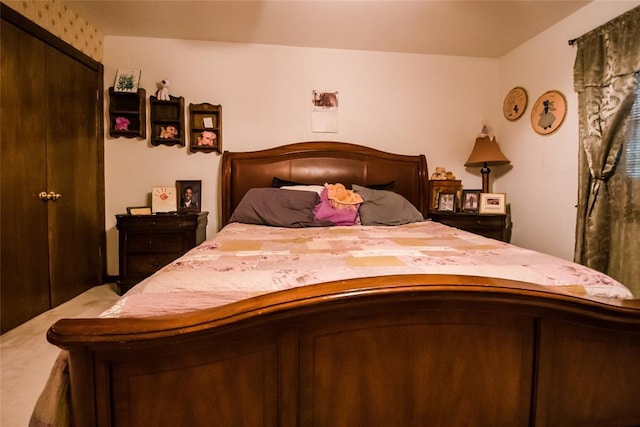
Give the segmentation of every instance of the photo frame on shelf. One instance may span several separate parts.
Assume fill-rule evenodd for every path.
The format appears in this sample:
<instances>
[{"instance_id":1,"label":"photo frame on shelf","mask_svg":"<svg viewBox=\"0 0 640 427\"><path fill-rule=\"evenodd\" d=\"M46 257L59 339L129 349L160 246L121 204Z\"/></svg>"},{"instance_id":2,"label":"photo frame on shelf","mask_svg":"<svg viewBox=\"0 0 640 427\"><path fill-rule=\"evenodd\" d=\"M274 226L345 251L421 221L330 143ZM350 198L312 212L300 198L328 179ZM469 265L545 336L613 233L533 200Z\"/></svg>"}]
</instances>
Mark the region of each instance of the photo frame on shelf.
<instances>
[{"instance_id":1,"label":"photo frame on shelf","mask_svg":"<svg viewBox=\"0 0 640 427\"><path fill-rule=\"evenodd\" d=\"M479 214L506 214L506 193L480 193L479 210Z\"/></svg>"},{"instance_id":2,"label":"photo frame on shelf","mask_svg":"<svg viewBox=\"0 0 640 427\"><path fill-rule=\"evenodd\" d=\"M114 85L114 92L125 92L134 93L138 91L139 84L141 73L141 71L136 69L118 69L115 80Z\"/></svg>"},{"instance_id":3,"label":"photo frame on shelf","mask_svg":"<svg viewBox=\"0 0 640 427\"><path fill-rule=\"evenodd\" d=\"M462 190L462 199L461 208L462 212L477 213L479 210L480 197L482 190Z\"/></svg>"},{"instance_id":4,"label":"photo frame on shelf","mask_svg":"<svg viewBox=\"0 0 640 427\"><path fill-rule=\"evenodd\" d=\"M438 194L438 212L455 212L456 193L448 193L442 192Z\"/></svg>"},{"instance_id":5,"label":"photo frame on shelf","mask_svg":"<svg viewBox=\"0 0 640 427\"><path fill-rule=\"evenodd\" d=\"M201 204L202 184L200 180L180 180L176 182L176 189L178 196L177 203L177 210L179 213L188 212L201 212Z\"/></svg>"},{"instance_id":6,"label":"photo frame on shelf","mask_svg":"<svg viewBox=\"0 0 640 427\"><path fill-rule=\"evenodd\" d=\"M146 207L127 207L126 209L128 214L133 215L148 215L152 214L152 209L149 207L144 206Z\"/></svg>"},{"instance_id":7,"label":"photo frame on shelf","mask_svg":"<svg viewBox=\"0 0 640 427\"><path fill-rule=\"evenodd\" d=\"M152 213L168 213L176 211L176 188L169 186L154 186L152 189Z\"/></svg>"},{"instance_id":8,"label":"photo frame on shelf","mask_svg":"<svg viewBox=\"0 0 640 427\"><path fill-rule=\"evenodd\" d=\"M567 110L567 105L565 97L560 91L555 90L551 90L546 92L537 99L531 111L531 124L535 132L541 135L549 135L555 132L562 124L565 118Z\"/></svg>"}]
</instances>

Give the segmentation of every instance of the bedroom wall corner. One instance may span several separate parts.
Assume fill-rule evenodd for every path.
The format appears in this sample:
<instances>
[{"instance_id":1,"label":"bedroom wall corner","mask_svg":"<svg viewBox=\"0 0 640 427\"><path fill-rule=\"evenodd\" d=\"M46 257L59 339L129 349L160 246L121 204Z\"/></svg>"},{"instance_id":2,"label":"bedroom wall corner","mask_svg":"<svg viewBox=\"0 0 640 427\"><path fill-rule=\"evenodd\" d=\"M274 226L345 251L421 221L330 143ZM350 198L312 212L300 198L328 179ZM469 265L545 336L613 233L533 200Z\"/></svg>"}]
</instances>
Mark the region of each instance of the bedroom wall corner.
<instances>
[{"instance_id":1,"label":"bedroom wall corner","mask_svg":"<svg viewBox=\"0 0 640 427\"><path fill-rule=\"evenodd\" d=\"M512 163L513 169L494 182L494 191L506 192L512 210L513 226L512 243L571 260L574 252L577 194L578 152L579 148L578 131L577 96L573 89L573 68L577 46L569 46L568 40L578 37L617 16L639 5L640 1L596 1L590 3L562 21L500 58L500 84L499 91L501 103L510 89L516 86L524 87L528 94L528 106L523 116L512 122L500 117L497 133L501 147ZM567 115L561 127L551 135L543 136L536 133L531 124L531 110L538 97L547 91L556 89L562 92L567 100Z\"/></svg>"}]
</instances>

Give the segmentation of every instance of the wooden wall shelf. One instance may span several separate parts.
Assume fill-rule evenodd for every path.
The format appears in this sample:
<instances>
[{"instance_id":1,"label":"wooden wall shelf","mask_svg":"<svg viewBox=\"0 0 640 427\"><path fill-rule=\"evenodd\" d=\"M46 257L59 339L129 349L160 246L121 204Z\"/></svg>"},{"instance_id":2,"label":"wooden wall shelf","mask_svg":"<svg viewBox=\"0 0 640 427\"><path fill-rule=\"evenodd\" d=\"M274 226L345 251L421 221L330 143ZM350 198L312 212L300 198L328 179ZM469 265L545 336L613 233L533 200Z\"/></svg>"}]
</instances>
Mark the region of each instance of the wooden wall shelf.
<instances>
[{"instance_id":1,"label":"wooden wall shelf","mask_svg":"<svg viewBox=\"0 0 640 427\"><path fill-rule=\"evenodd\" d=\"M119 137L132 138L146 138L146 93L144 89L138 89L137 92L116 92L113 87L109 87L109 135L115 138ZM118 123L122 121L129 123Z\"/></svg>"},{"instance_id":2,"label":"wooden wall shelf","mask_svg":"<svg viewBox=\"0 0 640 427\"><path fill-rule=\"evenodd\" d=\"M207 103L189 104L190 122L190 152L213 152L222 153L222 126L221 122L222 116L222 109L221 105L215 105Z\"/></svg>"},{"instance_id":3,"label":"wooden wall shelf","mask_svg":"<svg viewBox=\"0 0 640 427\"><path fill-rule=\"evenodd\" d=\"M159 100L154 96L150 96L150 103L151 136L150 141L152 145L185 145L184 133L185 129L184 122L184 97L178 97L170 96L170 100Z\"/></svg>"}]
</instances>

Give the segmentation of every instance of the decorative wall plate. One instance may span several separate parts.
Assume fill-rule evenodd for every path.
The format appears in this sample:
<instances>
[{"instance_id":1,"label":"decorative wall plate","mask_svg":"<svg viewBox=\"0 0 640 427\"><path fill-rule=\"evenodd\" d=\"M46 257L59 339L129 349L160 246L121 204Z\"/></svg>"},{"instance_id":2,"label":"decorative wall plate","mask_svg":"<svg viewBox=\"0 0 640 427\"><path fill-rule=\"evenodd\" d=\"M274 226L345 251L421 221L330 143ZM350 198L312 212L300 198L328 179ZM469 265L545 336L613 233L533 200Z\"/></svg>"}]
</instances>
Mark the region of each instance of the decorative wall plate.
<instances>
[{"instance_id":1,"label":"decorative wall plate","mask_svg":"<svg viewBox=\"0 0 640 427\"><path fill-rule=\"evenodd\" d=\"M507 120L514 121L521 117L526 109L528 101L528 96L526 90L521 87L515 87L510 90L504 100L503 107L503 114Z\"/></svg>"},{"instance_id":2,"label":"decorative wall plate","mask_svg":"<svg viewBox=\"0 0 640 427\"><path fill-rule=\"evenodd\" d=\"M545 135L551 134L559 128L565 119L567 106L565 97L562 93L556 90L551 90L540 96L534 105L531 112L531 123L533 128L538 134Z\"/></svg>"}]
</instances>

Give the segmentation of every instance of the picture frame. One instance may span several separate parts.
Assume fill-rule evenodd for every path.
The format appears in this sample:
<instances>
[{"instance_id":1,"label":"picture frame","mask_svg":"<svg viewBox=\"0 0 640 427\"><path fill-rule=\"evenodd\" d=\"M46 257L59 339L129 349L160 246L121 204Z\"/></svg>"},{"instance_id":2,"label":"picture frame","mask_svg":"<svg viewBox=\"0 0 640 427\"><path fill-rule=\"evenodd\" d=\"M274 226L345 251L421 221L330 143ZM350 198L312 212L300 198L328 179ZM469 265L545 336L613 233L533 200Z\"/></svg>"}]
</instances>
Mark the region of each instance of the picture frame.
<instances>
[{"instance_id":1,"label":"picture frame","mask_svg":"<svg viewBox=\"0 0 640 427\"><path fill-rule=\"evenodd\" d=\"M151 195L152 201L152 213L170 213L176 211L176 188L169 186L153 186Z\"/></svg>"},{"instance_id":2,"label":"picture frame","mask_svg":"<svg viewBox=\"0 0 640 427\"><path fill-rule=\"evenodd\" d=\"M479 209L481 190L472 190L462 190L462 199L461 208L462 212L478 213Z\"/></svg>"},{"instance_id":3,"label":"picture frame","mask_svg":"<svg viewBox=\"0 0 640 427\"><path fill-rule=\"evenodd\" d=\"M118 69L115 80L114 85L114 92L121 92L136 93L139 87L139 83L141 75L141 71L136 69Z\"/></svg>"},{"instance_id":4,"label":"picture frame","mask_svg":"<svg viewBox=\"0 0 640 427\"><path fill-rule=\"evenodd\" d=\"M537 99L531 111L531 124L535 132L541 135L549 135L555 132L562 124L565 118L567 110L567 105L565 97L560 91L555 90L551 90L546 92Z\"/></svg>"},{"instance_id":5,"label":"picture frame","mask_svg":"<svg viewBox=\"0 0 640 427\"><path fill-rule=\"evenodd\" d=\"M479 214L506 214L506 193L480 193L479 210Z\"/></svg>"},{"instance_id":6,"label":"picture frame","mask_svg":"<svg viewBox=\"0 0 640 427\"><path fill-rule=\"evenodd\" d=\"M126 209L128 214L131 215L151 215L153 210L149 207L145 206L143 207L127 207Z\"/></svg>"},{"instance_id":7,"label":"picture frame","mask_svg":"<svg viewBox=\"0 0 640 427\"><path fill-rule=\"evenodd\" d=\"M442 192L438 194L438 212L454 212L456 204L456 193L451 193Z\"/></svg>"},{"instance_id":8,"label":"picture frame","mask_svg":"<svg viewBox=\"0 0 640 427\"><path fill-rule=\"evenodd\" d=\"M463 186L461 180L436 180L430 179L428 183L429 205L428 210L431 212L438 212L439 193L453 193L457 195L456 201L458 205L460 204Z\"/></svg>"},{"instance_id":9,"label":"picture frame","mask_svg":"<svg viewBox=\"0 0 640 427\"><path fill-rule=\"evenodd\" d=\"M176 190L178 195L177 200L177 210L179 213L190 212L201 212L201 206L202 184L201 180L178 180L176 183Z\"/></svg>"}]
</instances>

